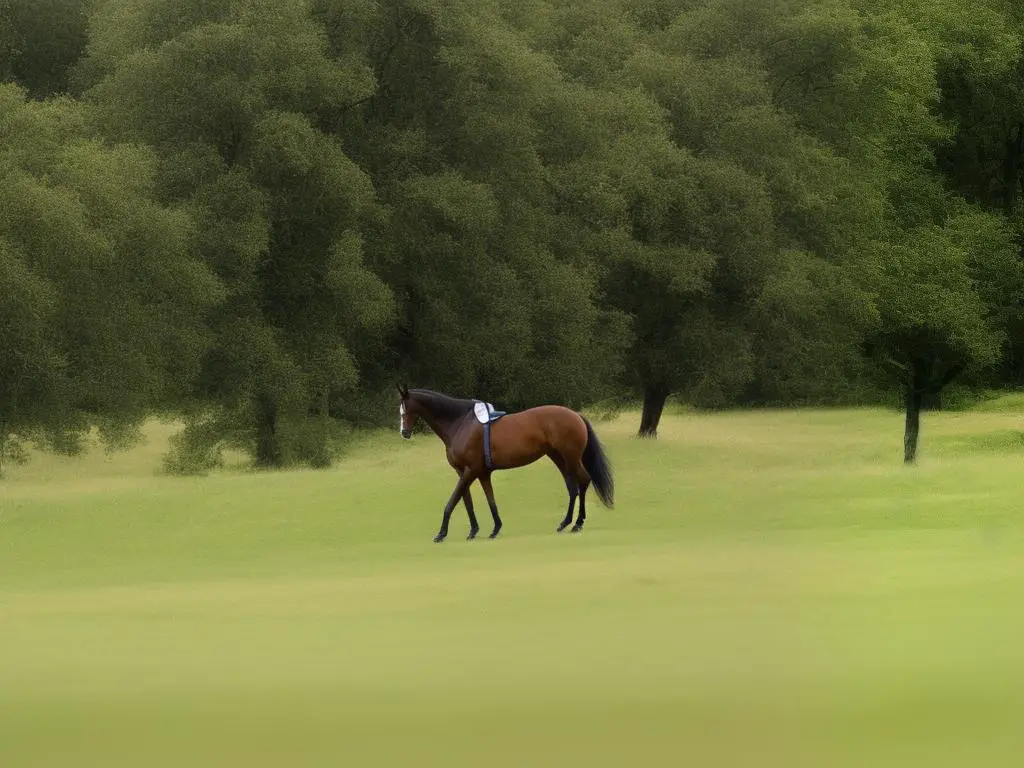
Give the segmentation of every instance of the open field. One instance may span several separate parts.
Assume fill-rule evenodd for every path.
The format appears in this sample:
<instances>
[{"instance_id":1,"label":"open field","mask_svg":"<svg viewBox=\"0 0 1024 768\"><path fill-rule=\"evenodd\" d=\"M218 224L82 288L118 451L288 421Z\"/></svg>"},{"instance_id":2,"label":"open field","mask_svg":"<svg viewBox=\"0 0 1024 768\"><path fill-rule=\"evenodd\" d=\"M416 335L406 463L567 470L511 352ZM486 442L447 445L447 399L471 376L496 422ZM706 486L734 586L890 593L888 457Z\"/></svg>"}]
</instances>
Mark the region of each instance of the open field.
<instances>
[{"instance_id":1,"label":"open field","mask_svg":"<svg viewBox=\"0 0 1024 768\"><path fill-rule=\"evenodd\" d=\"M321 766L362 765L533 766L988 766L1017 765L1024 745L1024 409L989 407L969 413L924 414L920 467L901 466L901 415L877 410L793 411L668 416L657 443L632 440L637 415L595 425L616 465L617 509L592 504L583 535L553 534L565 503L560 477L548 463L497 475L494 486L506 525L500 540L464 542L465 513L456 510L448 543L430 543L454 478L433 435L403 443L396 434L372 436L336 470L263 474L224 472L199 480L156 475L169 427L153 426L148 444L127 454L70 460L40 457L0 481L0 762L1 766ZM478 514L487 529L484 495L476 489Z\"/></svg>"}]
</instances>

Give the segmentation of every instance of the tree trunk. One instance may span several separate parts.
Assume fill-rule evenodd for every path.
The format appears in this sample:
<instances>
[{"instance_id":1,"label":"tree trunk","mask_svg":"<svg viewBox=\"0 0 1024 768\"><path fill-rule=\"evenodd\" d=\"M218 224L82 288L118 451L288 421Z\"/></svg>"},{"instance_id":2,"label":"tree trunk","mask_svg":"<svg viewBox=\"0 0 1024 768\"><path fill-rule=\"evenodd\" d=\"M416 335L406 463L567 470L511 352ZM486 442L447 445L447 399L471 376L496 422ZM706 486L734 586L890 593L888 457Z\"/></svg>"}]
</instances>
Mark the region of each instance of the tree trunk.
<instances>
[{"instance_id":1,"label":"tree trunk","mask_svg":"<svg viewBox=\"0 0 1024 768\"><path fill-rule=\"evenodd\" d=\"M1006 155L1003 166L1003 211L1008 218L1013 216L1017 207L1018 192L1021 182L1021 165L1024 158L1024 124L1018 124L1015 129L1007 139L1005 149Z\"/></svg>"},{"instance_id":2,"label":"tree trunk","mask_svg":"<svg viewBox=\"0 0 1024 768\"><path fill-rule=\"evenodd\" d=\"M953 364L940 376L933 366L918 361L911 364L909 376L905 384L905 408L904 463L915 464L920 430L920 415L922 408L926 403L941 404L941 392L965 369L962 364Z\"/></svg>"},{"instance_id":3,"label":"tree trunk","mask_svg":"<svg viewBox=\"0 0 1024 768\"><path fill-rule=\"evenodd\" d=\"M923 394L916 385L915 376L906 386L905 398L906 406L904 448L904 463L909 464L915 464L920 426L920 414Z\"/></svg>"},{"instance_id":4,"label":"tree trunk","mask_svg":"<svg viewBox=\"0 0 1024 768\"><path fill-rule=\"evenodd\" d=\"M330 387L324 386L321 392L320 403L320 421L321 431L319 443L313 450L310 462L314 468L328 468L331 464L331 458L329 447L331 428L331 422L329 410L330 400Z\"/></svg>"},{"instance_id":5,"label":"tree trunk","mask_svg":"<svg viewBox=\"0 0 1024 768\"><path fill-rule=\"evenodd\" d=\"M282 463L282 454L276 430L277 412L276 400L270 394L259 394L255 399L256 441L256 465L262 467L280 467Z\"/></svg>"},{"instance_id":6,"label":"tree trunk","mask_svg":"<svg viewBox=\"0 0 1024 768\"><path fill-rule=\"evenodd\" d=\"M666 388L655 386L645 386L644 391L642 415L638 438L657 438L657 430L667 397L669 393Z\"/></svg>"},{"instance_id":7,"label":"tree trunk","mask_svg":"<svg viewBox=\"0 0 1024 768\"><path fill-rule=\"evenodd\" d=\"M7 414L0 421L0 478L3 477L4 470L8 452L8 442L11 436L11 431L14 418L16 418L16 406L13 402L9 404Z\"/></svg>"}]
</instances>

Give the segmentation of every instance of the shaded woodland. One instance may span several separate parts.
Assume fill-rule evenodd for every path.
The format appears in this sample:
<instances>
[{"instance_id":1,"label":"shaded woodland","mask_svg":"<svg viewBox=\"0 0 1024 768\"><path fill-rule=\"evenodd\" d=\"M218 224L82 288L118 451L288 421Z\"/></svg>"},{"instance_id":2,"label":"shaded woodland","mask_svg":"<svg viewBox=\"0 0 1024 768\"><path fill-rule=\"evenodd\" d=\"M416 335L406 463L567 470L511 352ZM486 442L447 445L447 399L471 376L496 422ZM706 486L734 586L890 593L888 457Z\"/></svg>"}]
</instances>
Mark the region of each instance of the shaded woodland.
<instances>
[{"instance_id":1,"label":"shaded woodland","mask_svg":"<svg viewBox=\"0 0 1024 768\"><path fill-rule=\"evenodd\" d=\"M28 443L73 453L92 427L113 444L130 440L138 424L155 413L186 419L168 467L185 473L210 467L224 446L243 448L259 466L329 465L351 431L393 421L398 381L484 399L511 410L549 402L584 408L642 402L640 434L652 437L669 398L704 407L902 402L906 409L906 459L915 458L921 411L951 389L1004 389L1024 383L1024 75L1024 7L1009 0L594 0L572 4L547 0L0 0L0 462L19 459Z\"/></svg>"}]
</instances>

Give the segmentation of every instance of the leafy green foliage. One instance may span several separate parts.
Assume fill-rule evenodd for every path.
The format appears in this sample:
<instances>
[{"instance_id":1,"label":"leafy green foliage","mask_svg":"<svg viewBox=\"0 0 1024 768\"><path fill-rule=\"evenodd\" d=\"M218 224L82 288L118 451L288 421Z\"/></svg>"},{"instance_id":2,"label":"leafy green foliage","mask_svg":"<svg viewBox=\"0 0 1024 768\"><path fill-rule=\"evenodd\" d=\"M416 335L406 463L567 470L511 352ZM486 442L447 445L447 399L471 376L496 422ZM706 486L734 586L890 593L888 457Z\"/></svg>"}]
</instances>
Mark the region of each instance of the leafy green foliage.
<instances>
[{"instance_id":1,"label":"leafy green foliage","mask_svg":"<svg viewBox=\"0 0 1024 768\"><path fill-rule=\"evenodd\" d=\"M652 434L668 397L707 406L877 400L889 386L934 395L948 384L996 386L1024 372L1021 185L1024 181L1023 11L1005 0L982 0L969 8L953 0L599 0L577 5L547 0L309 0L0 0L0 77L26 88L1 92L0 211L0 315L11 330L0 343L5 445L30 434L70 449L89 423L115 442L130 437L133 420L154 407L186 409L189 425L168 461L179 472L203 471L225 446L248 451L260 465L328 464L353 428L391 418L393 384L402 380L519 408L543 402L589 405L644 397L641 433Z\"/></svg>"},{"instance_id":2,"label":"leafy green foliage","mask_svg":"<svg viewBox=\"0 0 1024 768\"><path fill-rule=\"evenodd\" d=\"M129 433L125 425L143 418L148 409L180 402L197 371L209 336L204 323L205 312L220 296L220 287L210 272L188 253L193 224L184 212L159 204L155 198L156 161L150 151L129 145L107 146L87 135L80 107L67 100L38 104L26 102L20 89L0 86L0 179L0 266L2 337L0 349L0 442L14 438L46 441L58 449L74 450L83 431L95 424L113 441Z\"/></svg>"},{"instance_id":3,"label":"leafy green foliage","mask_svg":"<svg viewBox=\"0 0 1024 768\"><path fill-rule=\"evenodd\" d=\"M0 82L14 81L36 99L67 93L71 90L76 66L85 49L88 35L88 7L90 0L0 0Z\"/></svg>"},{"instance_id":4,"label":"leafy green foliage","mask_svg":"<svg viewBox=\"0 0 1024 768\"><path fill-rule=\"evenodd\" d=\"M887 244L885 252L875 254L872 261L878 271L872 280L879 288L880 331L875 343L875 352L899 364L899 368L948 369L990 366L998 361L1007 317L1014 313L1024 297L1024 274L1011 230L993 216L965 208L949 219L945 227L925 226L909 233L903 242Z\"/></svg>"},{"instance_id":5,"label":"leafy green foliage","mask_svg":"<svg viewBox=\"0 0 1024 768\"><path fill-rule=\"evenodd\" d=\"M282 434L299 429L315 413L323 420L334 403L354 395L360 379L360 363L352 351L388 330L392 300L387 287L362 266L362 229L374 194L367 177L322 129L322 123L349 102L367 93L368 72L338 65L328 57L325 38L303 4L248 2L139 4L114 0L101 4L94 20L97 34L84 70L96 81L88 95L106 132L151 143L161 155L160 181L168 196L188 209L197 225L195 243L207 263L224 281L228 294L213 315L214 347L205 358L196 394L224 405L248 420L250 447L260 463L274 465L302 458L308 451L287 451Z\"/></svg>"}]
</instances>

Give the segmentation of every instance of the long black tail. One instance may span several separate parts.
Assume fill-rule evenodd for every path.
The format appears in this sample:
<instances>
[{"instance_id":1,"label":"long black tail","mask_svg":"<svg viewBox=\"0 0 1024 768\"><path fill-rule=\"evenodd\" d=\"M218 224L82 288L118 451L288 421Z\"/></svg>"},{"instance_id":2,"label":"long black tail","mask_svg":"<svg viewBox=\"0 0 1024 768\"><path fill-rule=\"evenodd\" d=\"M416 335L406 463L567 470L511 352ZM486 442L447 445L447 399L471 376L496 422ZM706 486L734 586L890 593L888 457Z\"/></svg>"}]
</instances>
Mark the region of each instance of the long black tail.
<instances>
[{"instance_id":1,"label":"long black tail","mask_svg":"<svg viewBox=\"0 0 1024 768\"><path fill-rule=\"evenodd\" d=\"M590 476L594 487L603 504L610 508L614 508L614 483L611 464L599 440L590 423L586 418L582 417L587 429L587 443L582 456L582 463Z\"/></svg>"}]
</instances>

